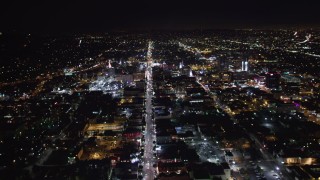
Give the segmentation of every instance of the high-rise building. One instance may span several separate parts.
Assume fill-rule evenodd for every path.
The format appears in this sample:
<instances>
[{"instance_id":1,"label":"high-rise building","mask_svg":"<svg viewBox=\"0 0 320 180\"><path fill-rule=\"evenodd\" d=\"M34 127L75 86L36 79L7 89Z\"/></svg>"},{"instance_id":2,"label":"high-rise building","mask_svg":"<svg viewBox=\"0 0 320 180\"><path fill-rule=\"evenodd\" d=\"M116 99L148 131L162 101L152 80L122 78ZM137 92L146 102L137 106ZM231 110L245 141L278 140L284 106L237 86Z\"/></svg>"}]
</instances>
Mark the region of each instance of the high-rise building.
<instances>
[{"instance_id":1,"label":"high-rise building","mask_svg":"<svg viewBox=\"0 0 320 180\"><path fill-rule=\"evenodd\" d=\"M108 62L108 68L112 68L111 61L110 59Z\"/></svg>"},{"instance_id":2,"label":"high-rise building","mask_svg":"<svg viewBox=\"0 0 320 180\"><path fill-rule=\"evenodd\" d=\"M179 69L182 69L184 66L183 61L179 63Z\"/></svg>"},{"instance_id":3,"label":"high-rise building","mask_svg":"<svg viewBox=\"0 0 320 180\"><path fill-rule=\"evenodd\" d=\"M190 67L189 73L189 77L193 77L193 73L191 68Z\"/></svg>"},{"instance_id":4,"label":"high-rise building","mask_svg":"<svg viewBox=\"0 0 320 180\"><path fill-rule=\"evenodd\" d=\"M242 61L242 71L248 71L248 62L249 61L246 60Z\"/></svg>"},{"instance_id":5,"label":"high-rise building","mask_svg":"<svg viewBox=\"0 0 320 180\"><path fill-rule=\"evenodd\" d=\"M280 85L280 77L281 77L280 73L276 72L270 72L266 74L266 87L270 88L271 89L279 89Z\"/></svg>"}]
</instances>

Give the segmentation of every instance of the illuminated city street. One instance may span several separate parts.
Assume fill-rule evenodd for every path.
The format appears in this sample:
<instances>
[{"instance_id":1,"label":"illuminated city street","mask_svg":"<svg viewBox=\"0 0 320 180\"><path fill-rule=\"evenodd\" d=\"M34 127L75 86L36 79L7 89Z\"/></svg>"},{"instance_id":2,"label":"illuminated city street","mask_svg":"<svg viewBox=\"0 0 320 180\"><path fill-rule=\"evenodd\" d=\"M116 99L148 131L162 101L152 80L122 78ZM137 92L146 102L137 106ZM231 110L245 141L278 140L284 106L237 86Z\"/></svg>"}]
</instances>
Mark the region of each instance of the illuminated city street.
<instances>
[{"instance_id":1,"label":"illuminated city street","mask_svg":"<svg viewBox=\"0 0 320 180\"><path fill-rule=\"evenodd\" d=\"M146 75L146 79L145 110L145 118L146 122L145 135L145 144L144 161L143 159L144 165L144 179L149 180L154 179L155 175L156 175L155 170L153 166L156 162L153 149L154 145L153 141L155 141L155 134L154 121L152 117L153 112L152 109L152 101L151 103L153 89L152 78L152 61L153 63L152 57L153 43L149 42L148 46L147 59Z\"/></svg>"}]
</instances>

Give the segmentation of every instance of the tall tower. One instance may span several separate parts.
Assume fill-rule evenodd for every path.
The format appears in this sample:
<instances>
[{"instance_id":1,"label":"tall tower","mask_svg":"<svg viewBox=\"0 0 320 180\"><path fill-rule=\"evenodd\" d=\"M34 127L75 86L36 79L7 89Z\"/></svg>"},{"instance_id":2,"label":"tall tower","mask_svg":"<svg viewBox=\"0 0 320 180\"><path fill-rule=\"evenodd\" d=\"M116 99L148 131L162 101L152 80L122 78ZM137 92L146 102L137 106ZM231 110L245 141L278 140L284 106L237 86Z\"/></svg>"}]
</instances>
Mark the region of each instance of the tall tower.
<instances>
[{"instance_id":1,"label":"tall tower","mask_svg":"<svg viewBox=\"0 0 320 180\"><path fill-rule=\"evenodd\" d=\"M111 60L109 60L108 63L108 68L112 68L111 64Z\"/></svg>"},{"instance_id":2,"label":"tall tower","mask_svg":"<svg viewBox=\"0 0 320 180\"><path fill-rule=\"evenodd\" d=\"M184 65L183 62L183 61L179 63L179 69L182 69Z\"/></svg>"},{"instance_id":3,"label":"tall tower","mask_svg":"<svg viewBox=\"0 0 320 180\"><path fill-rule=\"evenodd\" d=\"M191 68L190 67L189 73L189 77L193 77L193 73Z\"/></svg>"},{"instance_id":4,"label":"tall tower","mask_svg":"<svg viewBox=\"0 0 320 180\"><path fill-rule=\"evenodd\" d=\"M249 61L246 60L242 61L242 65L241 68L242 66L241 70L244 71L248 71L248 62Z\"/></svg>"}]
</instances>

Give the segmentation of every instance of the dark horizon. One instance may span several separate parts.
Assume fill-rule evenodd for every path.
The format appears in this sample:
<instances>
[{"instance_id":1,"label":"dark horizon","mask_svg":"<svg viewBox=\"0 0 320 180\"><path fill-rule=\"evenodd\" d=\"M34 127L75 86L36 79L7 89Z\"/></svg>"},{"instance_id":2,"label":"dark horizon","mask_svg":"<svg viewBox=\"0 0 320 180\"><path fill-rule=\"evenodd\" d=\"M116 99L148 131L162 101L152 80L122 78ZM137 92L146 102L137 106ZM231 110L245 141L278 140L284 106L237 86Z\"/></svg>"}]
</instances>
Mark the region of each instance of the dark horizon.
<instances>
[{"instance_id":1,"label":"dark horizon","mask_svg":"<svg viewBox=\"0 0 320 180\"><path fill-rule=\"evenodd\" d=\"M159 1L149 2L142 0L134 2L119 1L115 2L69 2L51 1L35 3L36 2L10 2L1 7L1 26L0 31L9 31L14 30L18 31L42 33L54 33L69 32L73 33L82 32L99 32L122 31L176 30L215 29L252 29L293 28L320 28L320 23L319 16L317 12L317 5L313 2L302 2L298 3L292 2L277 2L273 1L263 2L246 1L240 2L229 1L219 2L211 2L206 0L190 2L177 1L173 2L167 1Z\"/></svg>"}]
</instances>

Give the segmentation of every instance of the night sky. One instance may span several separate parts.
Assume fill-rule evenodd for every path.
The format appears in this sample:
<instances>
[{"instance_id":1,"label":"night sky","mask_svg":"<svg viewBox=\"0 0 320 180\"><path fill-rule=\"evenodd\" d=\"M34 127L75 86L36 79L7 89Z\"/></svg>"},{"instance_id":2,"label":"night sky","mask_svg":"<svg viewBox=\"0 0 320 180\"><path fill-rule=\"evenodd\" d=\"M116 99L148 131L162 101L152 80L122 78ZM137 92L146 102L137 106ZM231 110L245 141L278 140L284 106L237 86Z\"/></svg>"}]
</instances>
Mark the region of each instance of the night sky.
<instances>
[{"instance_id":1,"label":"night sky","mask_svg":"<svg viewBox=\"0 0 320 180\"><path fill-rule=\"evenodd\" d=\"M260 0L253 1L239 0L232 1L230 0L196 0L192 1L186 0L151 0L147 1L143 0L120 0L112 1L108 0L94 1L90 0L84 1L62 0L45 0L38 2L24 0L26 1L11 1L7 3L2 3L0 15L1 24L0 29L9 30L14 29L19 30L41 32L87 31L92 32L98 31L121 30L144 30L161 29L170 30L174 29L181 30L187 29L230 28L240 28L297 27L312 26L319 27L320 23L320 15L316 1L309 2L303 1L297 3L293 1L279 0L264 1Z\"/></svg>"}]
</instances>

